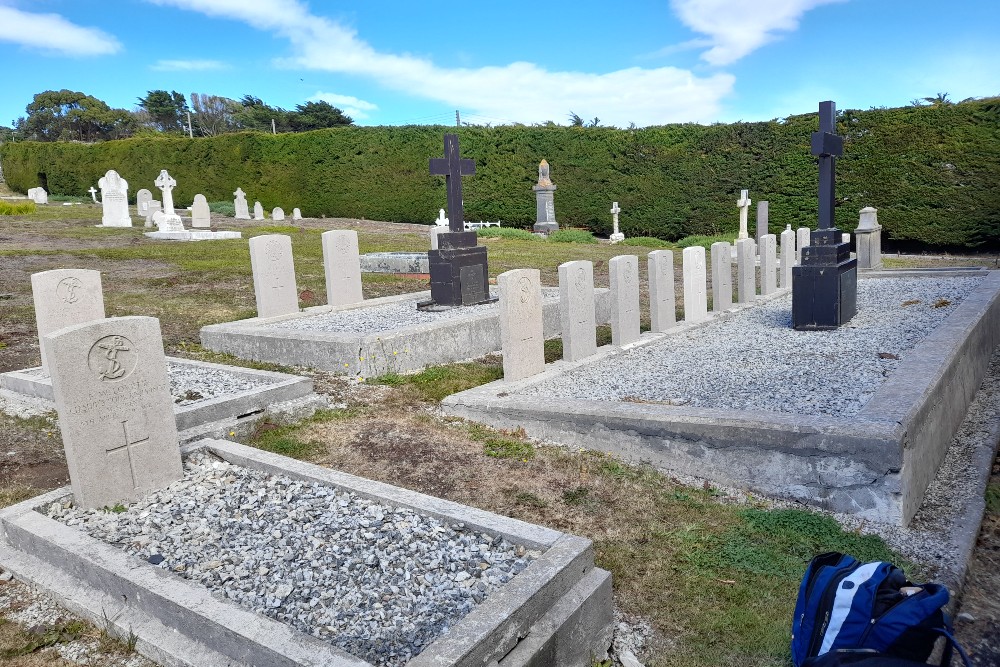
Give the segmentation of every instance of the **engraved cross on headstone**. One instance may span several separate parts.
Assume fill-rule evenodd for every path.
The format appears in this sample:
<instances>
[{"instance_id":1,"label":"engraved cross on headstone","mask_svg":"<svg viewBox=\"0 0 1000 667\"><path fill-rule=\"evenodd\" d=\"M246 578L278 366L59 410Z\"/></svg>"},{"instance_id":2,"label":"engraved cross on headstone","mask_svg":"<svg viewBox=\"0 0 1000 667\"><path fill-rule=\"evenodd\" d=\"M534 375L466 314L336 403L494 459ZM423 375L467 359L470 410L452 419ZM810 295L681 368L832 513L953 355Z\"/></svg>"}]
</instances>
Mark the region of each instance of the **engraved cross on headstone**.
<instances>
[{"instance_id":1,"label":"engraved cross on headstone","mask_svg":"<svg viewBox=\"0 0 1000 667\"><path fill-rule=\"evenodd\" d=\"M470 159L461 159L460 154L459 137L454 134L445 134L444 139L444 148L445 158L430 158L430 174L435 175L446 175L446 181L449 228L451 232L464 232L464 209L463 205L461 176L475 174L475 162Z\"/></svg>"},{"instance_id":2,"label":"engraved cross on headstone","mask_svg":"<svg viewBox=\"0 0 1000 667\"><path fill-rule=\"evenodd\" d=\"M136 477L135 463L132 454L131 447L148 441L150 437L141 418L137 420L121 420L124 442L114 447L107 447L106 452L109 457L112 453L124 450L129 463L133 488L138 488Z\"/></svg>"},{"instance_id":3,"label":"engraved cross on headstone","mask_svg":"<svg viewBox=\"0 0 1000 667\"><path fill-rule=\"evenodd\" d=\"M819 201L818 220L818 228L822 230L834 228L835 188L835 162L837 157L843 154L843 137L836 134L836 110L834 101L824 101L819 104L819 131L811 134L811 153L819 158L819 178L818 197Z\"/></svg>"}]
</instances>

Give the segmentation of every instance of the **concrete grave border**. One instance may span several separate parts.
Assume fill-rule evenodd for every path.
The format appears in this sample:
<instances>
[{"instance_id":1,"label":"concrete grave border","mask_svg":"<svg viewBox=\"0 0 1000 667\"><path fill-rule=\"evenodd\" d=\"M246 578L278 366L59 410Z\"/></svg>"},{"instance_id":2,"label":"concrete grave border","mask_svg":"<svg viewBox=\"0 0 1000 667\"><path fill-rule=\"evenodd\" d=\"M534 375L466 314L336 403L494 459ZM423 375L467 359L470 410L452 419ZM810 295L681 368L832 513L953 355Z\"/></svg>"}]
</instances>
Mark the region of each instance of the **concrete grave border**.
<instances>
[{"instance_id":1,"label":"concrete grave border","mask_svg":"<svg viewBox=\"0 0 1000 667\"><path fill-rule=\"evenodd\" d=\"M797 500L838 512L853 513L876 521L908 525L983 379L993 351L1000 342L1000 271L904 271L864 272L860 277L984 275L984 280L953 313L903 358L899 367L856 416L846 418L691 407L517 395L518 391L583 365L596 363L633 347L649 345L708 325L754 304L745 304L695 324L682 324L662 334L644 333L639 341L623 348L602 347L596 356L576 362L557 361L540 375L514 382L497 381L447 397L442 402L443 412L502 428L524 428L532 437L614 453L634 462L650 462L659 468L710 479L730 487L747 488L769 495ZM787 288L756 300L757 304L788 294Z\"/></svg>"},{"instance_id":2,"label":"concrete grave border","mask_svg":"<svg viewBox=\"0 0 1000 667\"><path fill-rule=\"evenodd\" d=\"M353 376L372 377L391 372L402 373L420 371L428 366L474 359L500 350L499 308L495 307L488 312L368 334L352 332L323 332L273 328L267 324L335 312L410 302L415 303L430 298L430 291L424 291L373 299L342 306L319 306L307 308L302 312L268 318L253 318L203 327L200 334L202 345L211 350L231 354L240 358L321 369ZM543 301L544 337L549 338L559 334L561 324L558 300ZM606 288L594 290L598 325L610 322L610 295Z\"/></svg>"},{"instance_id":3,"label":"concrete grave border","mask_svg":"<svg viewBox=\"0 0 1000 667\"><path fill-rule=\"evenodd\" d=\"M0 563L18 578L51 593L61 605L101 626L109 622L120 634L136 633L138 651L166 666L204 666L235 665L363 667L369 663L271 618L254 614L227 600L214 598L205 587L148 564L82 532L50 519L35 509L68 496L68 486L0 510ZM406 664L410 667L479 666L578 665L606 657L612 634L611 574L594 566L594 550L589 540L378 482L372 481L226 441L202 440L183 447L185 455L204 449L234 464L330 486L493 534L500 534L515 543L543 551L541 556Z\"/></svg>"}]
</instances>

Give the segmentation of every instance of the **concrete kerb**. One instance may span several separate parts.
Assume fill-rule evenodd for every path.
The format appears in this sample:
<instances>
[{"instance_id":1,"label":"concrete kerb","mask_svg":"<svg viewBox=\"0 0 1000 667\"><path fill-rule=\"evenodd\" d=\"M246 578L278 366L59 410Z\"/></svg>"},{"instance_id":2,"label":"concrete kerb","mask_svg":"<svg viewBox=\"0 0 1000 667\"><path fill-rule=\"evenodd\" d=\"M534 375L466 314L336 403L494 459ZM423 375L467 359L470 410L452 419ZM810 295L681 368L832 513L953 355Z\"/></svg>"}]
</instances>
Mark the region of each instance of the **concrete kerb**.
<instances>
[{"instance_id":1,"label":"concrete kerb","mask_svg":"<svg viewBox=\"0 0 1000 667\"><path fill-rule=\"evenodd\" d=\"M269 318L254 318L204 327L201 331L202 345L209 349L248 359L321 369L352 376L372 377L391 372L403 373L420 371L428 366L470 360L499 351L501 347L498 314L497 310L374 333L307 331L267 326L273 323L335 312L430 299L430 291L373 299L345 306L319 306L308 308L301 312ZM548 338L560 334L559 300L544 300L543 305L544 336ZM610 294L606 288L595 289L597 323L602 324L610 322ZM559 288L544 288L555 292Z\"/></svg>"},{"instance_id":2,"label":"concrete kerb","mask_svg":"<svg viewBox=\"0 0 1000 667\"><path fill-rule=\"evenodd\" d=\"M360 255L360 265L362 273L421 274L429 274L429 258L427 253L407 252L379 252Z\"/></svg>"},{"instance_id":3,"label":"concrete kerb","mask_svg":"<svg viewBox=\"0 0 1000 667\"><path fill-rule=\"evenodd\" d=\"M245 611L234 603L214 598L204 587L157 568L39 513L35 509L65 497L70 492L68 486L0 511L0 563L15 576L54 595L62 605L100 625L109 621L123 634L136 633L139 651L165 665L323 665L359 667L370 664L272 619ZM592 656L603 659L611 642L610 574L595 567L591 541L534 525L224 441L204 440L183 447L186 454L203 448L232 463L326 484L392 505L403 506L476 529L501 534L516 543L543 551L527 568L409 662L410 666L481 665L491 664L518 665L537 664L535 652L523 650L530 645L560 657L556 665L588 664Z\"/></svg>"}]
</instances>

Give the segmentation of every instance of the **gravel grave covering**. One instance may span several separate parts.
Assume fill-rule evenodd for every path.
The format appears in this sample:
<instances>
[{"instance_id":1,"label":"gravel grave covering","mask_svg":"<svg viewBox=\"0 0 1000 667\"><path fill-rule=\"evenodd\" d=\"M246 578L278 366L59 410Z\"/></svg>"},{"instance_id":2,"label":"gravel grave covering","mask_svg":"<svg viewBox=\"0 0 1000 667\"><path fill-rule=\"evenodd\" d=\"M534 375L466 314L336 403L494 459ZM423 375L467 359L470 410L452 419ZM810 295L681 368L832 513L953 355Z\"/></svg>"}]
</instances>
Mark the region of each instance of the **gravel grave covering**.
<instances>
[{"instance_id":1,"label":"gravel grave covering","mask_svg":"<svg viewBox=\"0 0 1000 667\"><path fill-rule=\"evenodd\" d=\"M399 667L541 555L502 538L375 502L317 483L303 482L229 464L209 454L196 453L186 458L184 478L121 511L75 509L70 498L42 510L49 516L153 564L205 585L215 596L289 624L376 665Z\"/></svg>"},{"instance_id":2,"label":"gravel grave covering","mask_svg":"<svg viewBox=\"0 0 1000 667\"><path fill-rule=\"evenodd\" d=\"M791 295L765 302L702 327L586 365L524 389L519 394L563 398L660 403L726 409L838 416L855 416L898 365L907 352L928 335L979 283L983 277L903 278L867 279L858 281L858 314L846 325L831 331L797 331L791 328Z\"/></svg>"},{"instance_id":3,"label":"gravel grave covering","mask_svg":"<svg viewBox=\"0 0 1000 667\"><path fill-rule=\"evenodd\" d=\"M167 368L171 394L176 405L188 405L222 396L237 394L273 384L273 379L234 373L217 369L187 364L175 364L168 361Z\"/></svg>"},{"instance_id":4,"label":"gravel grave covering","mask_svg":"<svg viewBox=\"0 0 1000 667\"><path fill-rule=\"evenodd\" d=\"M306 317L300 317L265 325L272 328L308 331L367 334L394 330L414 326L470 317L490 313L498 314L498 306L497 302L456 308L434 312L417 310L416 305L420 298L394 304L357 308ZM559 301L559 288L542 288L543 302ZM491 297L497 297L499 291L495 288L491 288Z\"/></svg>"}]
</instances>

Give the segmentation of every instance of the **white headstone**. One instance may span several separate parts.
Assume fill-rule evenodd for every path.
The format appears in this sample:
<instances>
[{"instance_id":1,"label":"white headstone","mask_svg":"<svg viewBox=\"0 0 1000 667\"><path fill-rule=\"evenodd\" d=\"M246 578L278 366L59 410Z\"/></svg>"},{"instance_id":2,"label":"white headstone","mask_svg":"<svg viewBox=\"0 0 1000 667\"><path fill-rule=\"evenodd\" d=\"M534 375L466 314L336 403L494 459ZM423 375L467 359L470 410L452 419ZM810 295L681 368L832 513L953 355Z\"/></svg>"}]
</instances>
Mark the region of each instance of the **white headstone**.
<instances>
[{"instance_id":1,"label":"white headstone","mask_svg":"<svg viewBox=\"0 0 1000 667\"><path fill-rule=\"evenodd\" d=\"M796 231L797 236L796 259L797 263L801 265L802 257L802 249L810 244L811 237L809 228L801 227Z\"/></svg>"},{"instance_id":2,"label":"white headstone","mask_svg":"<svg viewBox=\"0 0 1000 667\"><path fill-rule=\"evenodd\" d=\"M249 220L250 218L246 196L240 187L233 193L235 198L234 201L235 219L245 220Z\"/></svg>"},{"instance_id":3,"label":"white headstone","mask_svg":"<svg viewBox=\"0 0 1000 667\"><path fill-rule=\"evenodd\" d=\"M850 244L851 240L851 237L849 233L842 233L841 239L842 243L845 243Z\"/></svg>"},{"instance_id":4,"label":"white headstone","mask_svg":"<svg viewBox=\"0 0 1000 667\"><path fill-rule=\"evenodd\" d=\"M292 220L300 220L302 219L302 215L300 209L296 207L297 208L293 208L292 216Z\"/></svg>"},{"instance_id":5,"label":"white headstone","mask_svg":"<svg viewBox=\"0 0 1000 667\"><path fill-rule=\"evenodd\" d=\"M437 250L439 247L439 242L438 235L441 233L448 233L448 226L443 227L435 225L430 227L430 250Z\"/></svg>"},{"instance_id":6,"label":"white headstone","mask_svg":"<svg viewBox=\"0 0 1000 667\"><path fill-rule=\"evenodd\" d=\"M737 203L739 210L739 231L737 240L749 238L748 231L748 211L752 202L748 195L748 190L741 190L741 196Z\"/></svg>"},{"instance_id":7,"label":"white headstone","mask_svg":"<svg viewBox=\"0 0 1000 667\"><path fill-rule=\"evenodd\" d=\"M592 355L597 352L595 303L592 261L579 260L561 264L558 268L560 299L561 334L564 360L575 361Z\"/></svg>"},{"instance_id":8,"label":"white headstone","mask_svg":"<svg viewBox=\"0 0 1000 667\"><path fill-rule=\"evenodd\" d=\"M321 238L325 274L328 305L335 306L359 303L363 300L359 248L357 232L352 230L333 230L322 233Z\"/></svg>"},{"instance_id":9,"label":"white headstone","mask_svg":"<svg viewBox=\"0 0 1000 667\"><path fill-rule=\"evenodd\" d=\"M732 267L732 246L727 242L712 243L711 251L712 288L713 300L713 312L723 312L731 309L733 304Z\"/></svg>"},{"instance_id":10,"label":"white headstone","mask_svg":"<svg viewBox=\"0 0 1000 667\"><path fill-rule=\"evenodd\" d=\"M609 260L608 264L612 305L611 312L612 344L619 346L634 342L640 338L639 272L638 267L638 257L634 255L620 255Z\"/></svg>"},{"instance_id":11,"label":"white headstone","mask_svg":"<svg viewBox=\"0 0 1000 667\"><path fill-rule=\"evenodd\" d=\"M649 253L647 262L650 309L651 332L665 332L676 325L676 303L673 252L669 250L657 250Z\"/></svg>"},{"instance_id":12,"label":"white headstone","mask_svg":"<svg viewBox=\"0 0 1000 667\"><path fill-rule=\"evenodd\" d=\"M441 227L449 227L449 220L446 215L444 208L439 209L439 215L435 222L436 226Z\"/></svg>"},{"instance_id":13,"label":"white headstone","mask_svg":"<svg viewBox=\"0 0 1000 667\"><path fill-rule=\"evenodd\" d=\"M265 318L299 312L297 287L295 281L295 276L291 242L291 238L286 235L264 235L251 238L249 244L258 318Z\"/></svg>"},{"instance_id":14,"label":"white headstone","mask_svg":"<svg viewBox=\"0 0 1000 667\"><path fill-rule=\"evenodd\" d=\"M789 224L786 229L782 232L780 241L781 249L779 276L779 285L782 289L791 288L793 271L792 270L796 260L795 241L796 243L795 233Z\"/></svg>"},{"instance_id":15,"label":"white headstone","mask_svg":"<svg viewBox=\"0 0 1000 667\"><path fill-rule=\"evenodd\" d=\"M545 366L542 303L539 269L517 269L502 273L498 276L500 325L504 377L504 381L514 381L542 372Z\"/></svg>"},{"instance_id":16,"label":"white headstone","mask_svg":"<svg viewBox=\"0 0 1000 667\"><path fill-rule=\"evenodd\" d=\"M97 190L92 186L90 187L88 191L91 195L94 203L98 203L98 201L96 195Z\"/></svg>"},{"instance_id":17,"label":"white headstone","mask_svg":"<svg viewBox=\"0 0 1000 667\"><path fill-rule=\"evenodd\" d=\"M98 184L102 194L101 199L103 208L102 225L106 227L132 227L132 222L129 215L128 202L128 183L114 170L109 170L104 177L100 178Z\"/></svg>"},{"instance_id":18,"label":"white headstone","mask_svg":"<svg viewBox=\"0 0 1000 667\"><path fill-rule=\"evenodd\" d=\"M707 305L706 282L707 277L705 248L701 246L693 246L684 249L682 255L682 262L684 298L684 316L685 322L698 322L707 318Z\"/></svg>"},{"instance_id":19,"label":"white headstone","mask_svg":"<svg viewBox=\"0 0 1000 667\"><path fill-rule=\"evenodd\" d=\"M137 215L141 218L149 219L153 213L149 209L149 203L153 200L151 191L144 188L136 192L136 207Z\"/></svg>"},{"instance_id":20,"label":"white headstone","mask_svg":"<svg viewBox=\"0 0 1000 667\"><path fill-rule=\"evenodd\" d=\"M47 376L48 370L44 350L44 336L64 327L106 318L100 272L86 269L59 269L31 274L31 283L37 329L42 356L42 370Z\"/></svg>"},{"instance_id":21,"label":"white headstone","mask_svg":"<svg viewBox=\"0 0 1000 667\"><path fill-rule=\"evenodd\" d=\"M254 205L254 211L253 220L261 220L265 219L264 216L264 211L263 207L258 200Z\"/></svg>"},{"instance_id":22,"label":"white headstone","mask_svg":"<svg viewBox=\"0 0 1000 667\"><path fill-rule=\"evenodd\" d=\"M147 317L122 317L70 326L46 335L44 349L52 380L53 390L75 503L84 508L112 507L119 503L132 502L181 478L182 466L172 399L158 319Z\"/></svg>"},{"instance_id":23,"label":"white headstone","mask_svg":"<svg viewBox=\"0 0 1000 667\"><path fill-rule=\"evenodd\" d=\"M761 295L767 295L777 291L777 237L773 234L766 234L761 237L759 250L760 258L760 291Z\"/></svg>"},{"instance_id":24,"label":"white headstone","mask_svg":"<svg viewBox=\"0 0 1000 667\"><path fill-rule=\"evenodd\" d=\"M739 303L748 303L756 300L756 277L755 254L755 244L751 238L737 240L737 291Z\"/></svg>"},{"instance_id":25,"label":"white headstone","mask_svg":"<svg viewBox=\"0 0 1000 667\"><path fill-rule=\"evenodd\" d=\"M272 219L275 221L282 221L285 219L285 215L283 209L279 207L275 207L272 212Z\"/></svg>"},{"instance_id":26,"label":"white headstone","mask_svg":"<svg viewBox=\"0 0 1000 667\"><path fill-rule=\"evenodd\" d=\"M613 232L610 237L610 240L612 244L618 243L624 240L624 234L619 231L619 214L621 210L617 202L614 202L610 211L613 219Z\"/></svg>"},{"instance_id":27,"label":"white headstone","mask_svg":"<svg viewBox=\"0 0 1000 667\"><path fill-rule=\"evenodd\" d=\"M168 174L167 170L162 170L154 183L162 192L162 210L153 214L152 219L160 232L171 232L184 231L183 224L179 215L175 212L172 192L177 182Z\"/></svg>"},{"instance_id":28,"label":"white headstone","mask_svg":"<svg viewBox=\"0 0 1000 667\"><path fill-rule=\"evenodd\" d=\"M44 188L40 187L29 189L28 196L35 204L48 204L48 194Z\"/></svg>"},{"instance_id":29,"label":"white headstone","mask_svg":"<svg viewBox=\"0 0 1000 667\"><path fill-rule=\"evenodd\" d=\"M211 228L211 214L208 203L204 195L200 194L195 194L191 210L191 228Z\"/></svg>"}]
</instances>

